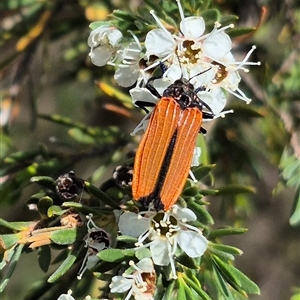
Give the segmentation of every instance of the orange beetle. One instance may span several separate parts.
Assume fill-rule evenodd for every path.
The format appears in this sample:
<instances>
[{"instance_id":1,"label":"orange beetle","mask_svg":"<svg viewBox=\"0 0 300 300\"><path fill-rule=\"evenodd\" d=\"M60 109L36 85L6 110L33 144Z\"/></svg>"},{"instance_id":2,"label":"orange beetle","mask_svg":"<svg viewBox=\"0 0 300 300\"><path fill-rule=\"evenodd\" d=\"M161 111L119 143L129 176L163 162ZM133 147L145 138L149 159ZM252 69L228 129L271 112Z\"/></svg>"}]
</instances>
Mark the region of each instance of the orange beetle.
<instances>
[{"instance_id":1,"label":"orange beetle","mask_svg":"<svg viewBox=\"0 0 300 300\"><path fill-rule=\"evenodd\" d=\"M181 193L185 184L190 169L197 137L199 130L203 133L207 132L201 126L203 118L211 119L215 116L209 106L199 99L193 85L187 79L178 79L164 91L163 96L157 103L152 112L147 129L139 145L135 158L133 172L132 192L134 200L140 201L145 205L149 205L152 201L157 212L162 209L168 211L177 200ZM160 97L157 91L148 82L147 86L151 92ZM208 111L203 112L203 107L207 107Z\"/></svg>"}]
</instances>

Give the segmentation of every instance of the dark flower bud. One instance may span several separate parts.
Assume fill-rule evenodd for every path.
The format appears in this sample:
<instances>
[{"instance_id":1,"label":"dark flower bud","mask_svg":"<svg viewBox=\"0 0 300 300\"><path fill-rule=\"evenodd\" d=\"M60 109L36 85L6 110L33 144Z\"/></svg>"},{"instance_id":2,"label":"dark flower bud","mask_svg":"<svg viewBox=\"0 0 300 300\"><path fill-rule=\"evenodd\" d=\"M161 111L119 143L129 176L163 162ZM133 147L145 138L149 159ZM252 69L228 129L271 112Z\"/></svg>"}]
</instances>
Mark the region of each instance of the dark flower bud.
<instances>
[{"instance_id":1,"label":"dark flower bud","mask_svg":"<svg viewBox=\"0 0 300 300\"><path fill-rule=\"evenodd\" d=\"M116 184L121 187L125 187L131 185L132 183L132 179L133 173L132 166L117 166L114 171L112 176Z\"/></svg>"},{"instance_id":2,"label":"dark flower bud","mask_svg":"<svg viewBox=\"0 0 300 300\"><path fill-rule=\"evenodd\" d=\"M75 176L75 172L71 171L70 172L60 176L58 178L56 181L56 191L60 197L64 200L70 200L75 198L79 195L80 195L84 187L84 181L81 179Z\"/></svg>"}]
</instances>

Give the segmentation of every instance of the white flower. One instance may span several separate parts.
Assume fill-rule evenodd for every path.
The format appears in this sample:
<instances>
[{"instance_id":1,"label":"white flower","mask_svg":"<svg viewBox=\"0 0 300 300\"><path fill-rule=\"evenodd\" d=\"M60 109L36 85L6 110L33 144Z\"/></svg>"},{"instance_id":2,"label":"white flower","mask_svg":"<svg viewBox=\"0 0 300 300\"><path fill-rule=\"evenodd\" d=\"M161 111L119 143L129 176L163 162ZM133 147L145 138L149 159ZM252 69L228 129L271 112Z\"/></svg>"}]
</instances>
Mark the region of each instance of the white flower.
<instances>
[{"instance_id":1,"label":"white flower","mask_svg":"<svg viewBox=\"0 0 300 300\"><path fill-rule=\"evenodd\" d=\"M134 84L137 80L140 74L139 63L140 59L141 47L138 43L132 41L125 49L120 50L118 59L122 63L116 63L117 69L114 75L114 78L119 85L123 87L128 87Z\"/></svg>"},{"instance_id":2,"label":"white flower","mask_svg":"<svg viewBox=\"0 0 300 300\"><path fill-rule=\"evenodd\" d=\"M72 290L68 290L67 294L61 294L58 298L57 300L74 300L76 299L71 296L72 292Z\"/></svg>"},{"instance_id":3,"label":"white flower","mask_svg":"<svg viewBox=\"0 0 300 300\"><path fill-rule=\"evenodd\" d=\"M75 298L71 296L72 294L72 290L68 290L67 294L61 294L57 300L75 300ZM91 295L90 297L89 295L85 297L84 300L91 300Z\"/></svg>"},{"instance_id":4,"label":"white flower","mask_svg":"<svg viewBox=\"0 0 300 300\"><path fill-rule=\"evenodd\" d=\"M107 25L103 25L93 30L90 35L88 39L88 44L91 48L89 55L93 64L97 66L103 66L111 60L112 60L117 51L120 47L120 41L122 37L122 33L119 30L112 26Z\"/></svg>"},{"instance_id":5,"label":"white flower","mask_svg":"<svg viewBox=\"0 0 300 300\"><path fill-rule=\"evenodd\" d=\"M146 54L147 58L154 54L162 61L168 61L170 66L164 76L177 79L183 77L189 79L197 74L210 69L209 62L213 59L220 58L229 53L232 47L232 43L230 37L224 33L224 30L234 25L230 25L219 29L220 24L216 23L212 32L206 35L202 35L205 31L205 23L203 17L195 16L185 18L183 12L180 1L177 1L181 17L180 28L180 34L172 36L157 17L152 10L151 13L160 27L160 29L151 30L147 35L145 40ZM214 72L208 72L205 76L214 79ZM199 80L202 84L196 85L196 87L203 85L203 79Z\"/></svg>"},{"instance_id":6,"label":"white flower","mask_svg":"<svg viewBox=\"0 0 300 300\"><path fill-rule=\"evenodd\" d=\"M92 219L91 213L89 216L86 216L88 220L87 224L88 232L85 238L85 246L87 250L85 257L84 257L82 265L78 273L77 279L80 280L83 274L87 269L91 269L96 265L99 260L97 253L101 251L110 247L111 243L111 238L110 234L105 231L104 229L100 228L96 225Z\"/></svg>"},{"instance_id":7,"label":"white flower","mask_svg":"<svg viewBox=\"0 0 300 300\"><path fill-rule=\"evenodd\" d=\"M208 242L199 229L187 224L186 222L196 220L196 216L189 208L182 208L177 205L174 205L168 212L156 212L152 211L142 212L137 215L131 212L126 212L120 216L119 223L119 229L122 234L138 237L137 247L149 247L151 252L154 264L162 266L166 266L170 264L173 278L177 278L174 259L172 257L182 251L192 258L201 257L206 250ZM149 243L143 244L147 239L151 241Z\"/></svg>"},{"instance_id":8,"label":"white flower","mask_svg":"<svg viewBox=\"0 0 300 300\"><path fill-rule=\"evenodd\" d=\"M195 40L196 40L201 37L205 30L205 23L203 17L193 16L185 18L184 19L183 12L181 16L182 20L180 23L180 30L183 34L183 35L186 39ZM179 7L181 13L182 8L180 4Z\"/></svg>"},{"instance_id":9,"label":"white flower","mask_svg":"<svg viewBox=\"0 0 300 300\"><path fill-rule=\"evenodd\" d=\"M223 27L216 21L213 31L205 35L205 23L202 17L197 16L185 17L182 7L179 0L177 0L181 21L179 26L180 32L172 35L165 27L153 11L150 12L156 21L160 28L151 30L147 35L145 40L146 56L149 58L152 54L158 57L157 61L144 70L150 69L162 62L166 62L169 66L163 76L175 81L176 79L183 78L189 79L196 89L202 87L208 92L216 88L222 88L228 91L235 96L249 103L251 101L238 87L240 80L239 69L248 72L244 65L259 65L260 63L247 62L248 58L255 48L253 47L242 62L235 62L234 58L231 52L232 48L232 42L230 38L224 31L229 28L233 28L233 24Z\"/></svg>"},{"instance_id":10,"label":"white flower","mask_svg":"<svg viewBox=\"0 0 300 300\"><path fill-rule=\"evenodd\" d=\"M154 300L153 296L155 289L156 274L154 269L152 260L149 258L144 258L136 264L132 261L129 263L131 267L121 276L114 276L110 285L111 293L123 293L129 291L125 299L123 300L129 300L132 295L136 300Z\"/></svg>"},{"instance_id":11,"label":"white flower","mask_svg":"<svg viewBox=\"0 0 300 300\"><path fill-rule=\"evenodd\" d=\"M226 97L224 93L221 88L217 88L210 91L201 91L197 93L197 96L211 109L214 114L214 118L212 119L203 119L203 121L210 121L219 117L222 116L228 112L226 111L222 111L226 104Z\"/></svg>"},{"instance_id":12,"label":"white flower","mask_svg":"<svg viewBox=\"0 0 300 300\"><path fill-rule=\"evenodd\" d=\"M147 33L145 41L145 46L147 50L146 53L147 58L148 58L152 55L162 58L172 53L176 48L176 43L174 39L170 33L163 28L161 29L154 29Z\"/></svg>"},{"instance_id":13,"label":"white flower","mask_svg":"<svg viewBox=\"0 0 300 300\"><path fill-rule=\"evenodd\" d=\"M207 86L208 89L223 88L238 98L245 101L246 103L250 103L251 101L238 87L239 81L240 83L241 78L237 70L241 70L247 73L249 70L243 66L252 65L260 65L260 62L247 62L250 56L257 47L253 46L252 47L245 57L241 62L236 62L231 52L228 53L223 57L219 59L215 57L211 64L212 68L216 70L215 76L211 82Z\"/></svg>"}]
</instances>

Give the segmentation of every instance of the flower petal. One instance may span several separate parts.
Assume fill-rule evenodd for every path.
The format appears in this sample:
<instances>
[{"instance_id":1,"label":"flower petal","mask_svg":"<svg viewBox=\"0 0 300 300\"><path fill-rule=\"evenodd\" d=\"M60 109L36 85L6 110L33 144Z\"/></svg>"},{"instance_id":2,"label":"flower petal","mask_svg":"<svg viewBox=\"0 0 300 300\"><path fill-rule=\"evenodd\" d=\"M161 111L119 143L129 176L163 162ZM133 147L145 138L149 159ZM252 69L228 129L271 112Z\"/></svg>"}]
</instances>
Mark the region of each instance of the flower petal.
<instances>
[{"instance_id":1,"label":"flower petal","mask_svg":"<svg viewBox=\"0 0 300 300\"><path fill-rule=\"evenodd\" d=\"M71 296L72 292L70 289L68 292L68 294L62 294L56 299L59 300L75 300L75 298Z\"/></svg>"},{"instance_id":2,"label":"flower petal","mask_svg":"<svg viewBox=\"0 0 300 300\"><path fill-rule=\"evenodd\" d=\"M135 214L131 212L125 212L120 216L119 221L119 230L120 230L122 234L131 236L136 237L138 237L145 232L148 228L148 221L144 219L139 219L137 214Z\"/></svg>"},{"instance_id":3,"label":"flower petal","mask_svg":"<svg viewBox=\"0 0 300 300\"><path fill-rule=\"evenodd\" d=\"M213 33L208 36L204 41L202 46L202 50L204 54L211 58L216 58L216 59L224 57L225 55L229 53L232 47L232 42L230 38L226 33L222 32L216 32L218 33Z\"/></svg>"},{"instance_id":4,"label":"flower petal","mask_svg":"<svg viewBox=\"0 0 300 300\"><path fill-rule=\"evenodd\" d=\"M108 38L109 42L113 47L117 47L118 46L120 41L122 37L122 33L117 29L113 28L115 29L111 29L108 34Z\"/></svg>"},{"instance_id":5,"label":"flower petal","mask_svg":"<svg viewBox=\"0 0 300 300\"><path fill-rule=\"evenodd\" d=\"M217 115L222 111L226 104L226 97L224 93L221 88L213 88L210 92L204 91L202 91L197 94L199 98L209 106L215 115Z\"/></svg>"},{"instance_id":6,"label":"flower petal","mask_svg":"<svg viewBox=\"0 0 300 300\"><path fill-rule=\"evenodd\" d=\"M176 80L180 79L181 77L188 78L185 73L184 75L185 68L181 68L178 64L173 63L166 71L164 75L167 78L171 81L174 82Z\"/></svg>"},{"instance_id":7,"label":"flower petal","mask_svg":"<svg viewBox=\"0 0 300 300\"><path fill-rule=\"evenodd\" d=\"M169 265L170 261L168 250L168 241L164 239L158 239L151 242L150 249L152 256L152 257L154 264L163 266L168 265Z\"/></svg>"},{"instance_id":8,"label":"flower petal","mask_svg":"<svg viewBox=\"0 0 300 300\"><path fill-rule=\"evenodd\" d=\"M207 240L201 233L188 230L184 230L186 231L180 231L178 234L178 243L182 250L189 256L193 258L202 256L206 250L207 248L208 242Z\"/></svg>"},{"instance_id":9,"label":"flower petal","mask_svg":"<svg viewBox=\"0 0 300 300\"><path fill-rule=\"evenodd\" d=\"M88 39L88 43L89 47L93 47L96 46L101 39L101 37L108 29L109 31L110 26L106 25L104 25L97 28L92 31L91 32Z\"/></svg>"},{"instance_id":10,"label":"flower petal","mask_svg":"<svg viewBox=\"0 0 300 300\"><path fill-rule=\"evenodd\" d=\"M151 103L156 104L156 103L158 100L158 98L153 95L147 88L134 88L129 91L129 92L132 98L134 104L139 101L140 102Z\"/></svg>"},{"instance_id":11,"label":"flower petal","mask_svg":"<svg viewBox=\"0 0 300 300\"><path fill-rule=\"evenodd\" d=\"M194 150L193 157L191 165L191 167L196 166L200 165L199 164L199 159L201 155L201 148L199 147L195 147Z\"/></svg>"},{"instance_id":12,"label":"flower petal","mask_svg":"<svg viewBox=\"0 0 300 300\"><path fill-rule=\"evenodd\" d=\"M104 66L110 59L113 52L110 46L104 45L105 46L98 47L93 49L93 47L91 50L89 54L89 55L91 58L92 63L97 66Z\"/></svg>"},{"instance_id":13,"label":"flower petal","mask_svg":"<svg viewBox=\"0 0 300 300\"><path fill-rule=\"evenodd\" d=\"M114 78L118 84L119 85L123 87L129 87L133 85L137 80L139 76L140 73L138 68L135 66L123 66L125 65L121 66L115 71Z\"/></svg>"},{"instance_id":14,"label":"flower petal","mask_svg":"<svg viewBox=\"0 0 300 300\"><path fill-rule=\"evenodd\" d=\"M154 269L152 260L149 258L143 258L143 259L139 261L136 265L139 269L140 268L143 272L147 273L151 273Z\"/></svg>"},{"instance_id":15,"label":"flower petal","mask_svg":"<svg viewBox=\"0 0 300 300\"><path fill-rule=\"evenodd\" d=\"M200 87L205 86L213 80L215 76L215 70L214 70L211 68L204 67L201 65L194 65L192 69L190 71L190 78L192 78L190 82L192 83L195 89Z\"/></svg>"},{"instance_id":16,"label":"flower petal","mask_svg":"<svg viewBox=\"0 0 300 300\"><path fill-rule=\"evenodd\" d=\"M88 255L86 266L86 268L90 270L91 269L96 265L99 260L98 256L96 255L90 255L89 257Z\"/></svg>"},{"instance_id":17,"label":"flower petal","mask_svg":"<svg viewBox=\"0 0 300 300\"><path fill-rule=\"evenodd\" d=\"M162 96L164 92L174 81L169 78L161 78L154 80L153 85L153 86L161 96Z\"/></svg>"},{"instance_id":18,"label":"flower petal","mask_svg":"<svg viewBox=\"0 0 300 300\"><path fill-rule=\"evenodd\" d=\"M180 207L179 205L175 205L173 206L173 210L172 212L176 218L180 220L185 219L187 221L195 221L197 218L194 212L191 210L187 208Z\"/></svg>"},{"instance_id":19,"label":"flower petal","mask_svg":"<svg viewBox=\"0 0 300 300\"><path fill-rule=\"evenodd\" d=\"M134 280L132 279L125 278L122 276L114 276L112 279L110 286L111 292L114 293L122 293L128 290L133 286L134 282Z\"/></svg>"},{"instance_id":20,"label":"flower petal","mask_svg":"<svg viewBox=\"0 0 300 300\"><path fill-rule=\"evenodd\" d=\"M196 16L192 16L190 17L184 18L180 23L180 29L186 39L196 39L198 38L204 33L205 29L205 23L203 18L201 17Z\"/></svg>"},{"instance_id":21,"label":"flower petal","mask_svg":"<svg viewBox=\"0 0 300 300\"><path fill-rule=\"evenodd\" d=\"M146 35L145 44L146 50L147 48L146 55L148 58L152 55L158 56L160 58L164 57L173 51L176 45L176 44L171 34L169 34L165 31L161 29L153 29Z\"/></svg>"},{"instance_id":22,"label":"flower petal","mask_svg":"<svg viewBox=\"0 0 300 300\"><path fill-rule=\"evenodd\" d=\"M140 50L140 45L135 42L131 42L127 47L123 49L122 54L122 59L137 61L137 63L140 57L141 49Z\"/></svg>"}]
</instances>

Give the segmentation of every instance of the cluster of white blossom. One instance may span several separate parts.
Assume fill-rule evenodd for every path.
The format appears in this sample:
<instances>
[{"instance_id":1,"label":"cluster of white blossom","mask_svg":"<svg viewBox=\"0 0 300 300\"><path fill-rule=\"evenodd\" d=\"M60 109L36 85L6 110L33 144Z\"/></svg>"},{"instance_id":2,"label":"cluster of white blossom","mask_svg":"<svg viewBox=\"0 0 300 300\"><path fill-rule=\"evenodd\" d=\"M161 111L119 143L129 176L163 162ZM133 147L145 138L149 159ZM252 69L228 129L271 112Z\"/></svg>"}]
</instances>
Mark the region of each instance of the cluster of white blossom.
<instances>
[{"instance_id":1,"label":"cluster of white blossom","mask_svg":"<svg viewBox=\"0 0 300 300\"><path fill-rule=\"evenodd\" d=\"M137 249L146 247L150 249L152 259L155 265L166 266L171 265L171 271L170 278L177 278L176 268L175 267L174 256L184 252L190 257L194 258L202 256L206 249L208 244L207 239L203 236L201 231L197 228L186 223L189 222L196 221L197 218L194 212L187 208L183 208L175 204L169 211L163 212L157 212L151 208L147 211L136 214L132 212L124 212L119 218L119 229L122 234L137 237L138 241L136 244Z\"/></svg>"},{"instance_id":2,"label":"cluster of white blossom","mask_svg":"<svg viewBox=\"0 0 300 300\"><path fill-rule=\"evenodd\" d=\"M150 30L142 44L131 32L131 40L125 44L123 35L120 30L111 25L103 25L93 30L90 34L88 42L91 49L89 54L94 65L101 66L106 64L116 66L114 78L121 87L130 87L137 83L130 91L134 103L141 100L150 103L156 103L158 99L144 86L151 75L153 70L164 63L167 67L162 77L153 81L153 85L160 94L177 79L186 78L193 84L199 98L209 106L216 117L225 114L221 113L226 103L225 90L248 103L251 101L238 87L241 78L238 70L248 72L247 65L259 65L259 63L247 62L255 47L254 45L241 62L235 61L232 51L232 42L230 36L224 32L229 28L233 28L233 24L223 27L217 21L211 32L205 33L205 23L203 18L199 16L184 17L183 9L179 0L177 1L181 18L178 32L172 35L153 11L150 11L159 28Z\"/></svg>"},{"instance_id":3,"label":"cluster of white blossom","mask_svg":"<svg viewBox=\"0 0 300 300\"><path fill-rule=\"evenodd\" d=\"M132 295L137 300L154 300L153 295L155 291L156 276L154 265L163 266L170 266L170 271L169 278L176 279L177 273L174 258L184 252L191 258L197 258L201 257L208 247L208 241L202 234L201 230L188 224L188 222L196 221L197 218L194 212L187 208L183 208L175 204L169 211L163 212L157 212L150 207L148 211L137 213L126 211L122 213L116 210L114 215L118 221L119 232L123 235L134 237L138 239L135 250L137 251L143 248L149 248L150 252L150 256L142 259L135 264L132 260L129 264L130 268L121 275L117 275L112 278L110 286L111 293L127 293L125 300L129 300ZM80 269L78 278L80 280L85 270L93 268L99 260L97 253L105 249L110 245L111 241L110 235L105 231L97 226L89 214L87 225L88 233L85 239L85 244L88 249L81 268ZM62 294L58 300L73 300L70 290L67 294ZM88 295L85 299L89 299Z\"/></svg>"}]
</instances>

